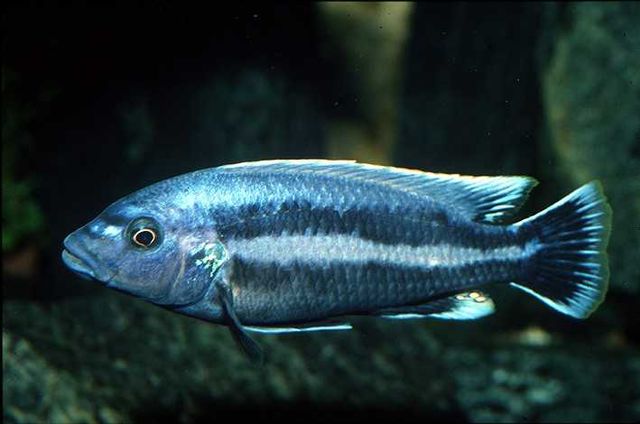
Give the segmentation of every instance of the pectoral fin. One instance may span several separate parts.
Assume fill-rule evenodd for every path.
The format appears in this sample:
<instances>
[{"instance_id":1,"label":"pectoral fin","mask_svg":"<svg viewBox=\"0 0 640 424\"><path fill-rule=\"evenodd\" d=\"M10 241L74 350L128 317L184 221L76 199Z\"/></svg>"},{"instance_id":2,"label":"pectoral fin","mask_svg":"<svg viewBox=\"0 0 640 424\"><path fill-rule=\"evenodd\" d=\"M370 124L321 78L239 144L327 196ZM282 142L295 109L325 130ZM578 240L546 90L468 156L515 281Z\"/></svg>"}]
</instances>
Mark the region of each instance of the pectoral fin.
<instances>
[{"instance_id":1,"label":"pectoral fin","mask_svg":"<svg viewBox=\"0 0 640 424\"><path fill-rule=\"evenodd\" d=\"M217 284L219 298L225 315L227 319L227 324L235 341L238 343L253 363L261 365L264 361L264 357L262 349L248 334L239 320L235 312L233 304L233 295L228 284L222 283Z\"/></svg>"},{"instance_id":2,"label":"pectoral fin","mask_svg":"<svg viewBox=\"0 0 640 424\"><path fill-rule=\"evenodd\" d=\"M494 304L491 298L487 295L478 291L471 291L436 300L425 304L419 305L395 308L389 308L376 311L375 315L391 319L403 319L432 318L458 320L469 320L481 318L494 312Z\"/></svg>"}]
</instances>

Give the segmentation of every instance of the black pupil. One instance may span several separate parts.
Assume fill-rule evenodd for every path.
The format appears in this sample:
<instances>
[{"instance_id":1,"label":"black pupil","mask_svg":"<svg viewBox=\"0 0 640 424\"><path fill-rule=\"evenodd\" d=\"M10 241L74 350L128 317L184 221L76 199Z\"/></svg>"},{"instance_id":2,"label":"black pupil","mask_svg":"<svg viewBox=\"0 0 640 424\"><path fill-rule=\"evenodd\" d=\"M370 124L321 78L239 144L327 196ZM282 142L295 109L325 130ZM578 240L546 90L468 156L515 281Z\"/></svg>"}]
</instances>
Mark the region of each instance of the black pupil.
<instances>
[{"instance_id":1,"label":"black pupil","mask_svg":"<svg viewBox=\"0 0 640 424\"><path fill-rule=\"evenodd\" d=\"M148 229L144 229L137 232L134 237L136 242L141 245L145 246L149 246L154 240L155 237L153 232Z\"/></svg>"}]
</instances>

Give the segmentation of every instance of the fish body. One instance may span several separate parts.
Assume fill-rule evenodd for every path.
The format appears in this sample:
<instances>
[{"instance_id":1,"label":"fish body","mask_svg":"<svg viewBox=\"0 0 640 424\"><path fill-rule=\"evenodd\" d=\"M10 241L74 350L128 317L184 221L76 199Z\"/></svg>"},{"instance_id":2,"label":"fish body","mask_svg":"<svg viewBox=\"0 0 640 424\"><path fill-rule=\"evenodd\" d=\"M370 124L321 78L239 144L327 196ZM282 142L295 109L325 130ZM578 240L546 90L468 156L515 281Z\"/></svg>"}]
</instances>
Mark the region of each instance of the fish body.
<instances>
[{"instance_id":1,"label":"fish body","mask_svg":"<svg viewBox=\"0 0 640 424\"><path fill-rule=\"evenodd\" d=\"M94 220L65 238L63 260L73 271L172 310L228 326L246 351L257 356L258 349L246 331L277 332L351 328L348 323L324 321L352 315L374 315L389 318L416 318L475 319L493 312L493 301L478 289L492 283L509 283L533 295L560 312L580 319L590 315L604 298L609 277L605 251L610 227L610 210L598 183L589 183L537 215L511 225L501 223L516 213L537 181L528 177L475 177L432 173L344 161L292 160L250 162L197 171L160 182L132 194L111 205Z\"/></svg>"}]
</instances>

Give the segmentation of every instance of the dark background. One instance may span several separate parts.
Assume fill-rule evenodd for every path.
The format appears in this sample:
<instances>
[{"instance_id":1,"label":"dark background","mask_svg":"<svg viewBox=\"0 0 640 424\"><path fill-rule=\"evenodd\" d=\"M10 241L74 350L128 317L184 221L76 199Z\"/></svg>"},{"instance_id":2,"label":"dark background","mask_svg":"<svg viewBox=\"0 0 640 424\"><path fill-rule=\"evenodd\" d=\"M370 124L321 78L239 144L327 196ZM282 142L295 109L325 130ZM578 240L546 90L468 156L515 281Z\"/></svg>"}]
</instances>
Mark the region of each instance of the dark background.
<instances>
[{"instance_id":1,"label":"dark background","mask_svg":"<svg viewBox=\"0 0 640 424\"><path fill-rule=\"evenodd\" d=\"M317 3L230 3L201 10L161 3L118 7L78 5L9 5L3 13L2 89L3 239L3 412L6 422L111 422L173 419L183 422L205 421L224 415L311 419L357 418L367 413L387 419L432 419L472 421L634 421L640 417L640 359L637 334L640 272L637 260L640 229L640 10L638 3L418 3L409 8L406 20L392 18L399 12L385 4L349 5L330 11ZM615 215L610 249L611 287L604 305L588 320L578 322L557 314L525 294L498 286L491 292L497 304L497 314L478 322L385 322L357 318L351 334L260 337L271 357L264 368L254 369L239 352L224 328L178 316L78 279L60 261L61 240L116 199L153 182L191 170L251 159L345 157L440 172L480 175L527 174L541 181L521 215L534 213L589 180L601 179ZM401 60L383 60L394 32L389 25L405 28L406 41L397 42ZM378 74L390 82L376 85Z\"/></svg>"}]
</instances>

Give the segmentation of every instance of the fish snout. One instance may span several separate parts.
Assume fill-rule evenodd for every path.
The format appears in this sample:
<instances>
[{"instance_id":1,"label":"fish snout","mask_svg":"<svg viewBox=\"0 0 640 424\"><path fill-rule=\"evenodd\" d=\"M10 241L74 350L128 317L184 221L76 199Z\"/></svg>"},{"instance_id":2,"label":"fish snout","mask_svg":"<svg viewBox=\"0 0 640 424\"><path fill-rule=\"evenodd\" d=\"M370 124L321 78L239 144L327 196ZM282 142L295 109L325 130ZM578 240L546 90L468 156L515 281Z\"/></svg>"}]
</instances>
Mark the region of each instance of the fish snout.
<instances>
[{"instance_id":1,"label":"fish snout","mask_svg":"<svg viewBox=\"0 0 640 424\"><path fill-rule=\"evenodd\" d=\"M102 266L100 262L97 258L90 250L86 243L87 236L83 233L83 229L79 229L66 237L63 242L64 248L62 252L62 259L66 266L81 277L87 279L101 281L107 283L111 279L112 274Z\"/></svg>"}]
</instances>

